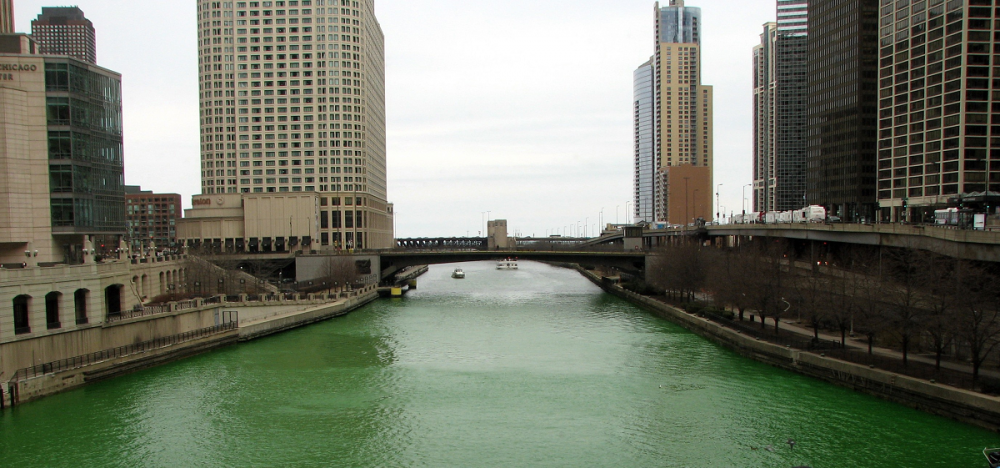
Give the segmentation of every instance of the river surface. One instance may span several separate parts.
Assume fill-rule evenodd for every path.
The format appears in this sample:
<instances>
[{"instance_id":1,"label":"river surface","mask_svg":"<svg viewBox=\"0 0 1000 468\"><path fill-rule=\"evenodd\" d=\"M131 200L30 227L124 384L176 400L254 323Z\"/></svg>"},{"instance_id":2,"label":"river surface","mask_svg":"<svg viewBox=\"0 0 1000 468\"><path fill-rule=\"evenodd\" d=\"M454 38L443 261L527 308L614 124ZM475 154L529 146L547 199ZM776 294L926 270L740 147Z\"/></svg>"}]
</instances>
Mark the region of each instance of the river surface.
<instances>
[{"instance_id":1,"label":"river surface","mask_svg":"<svg viewBox=\"0 0 1000 468\"><path fill-rule=\"evenodd\" d=\"M618 467L740 467L983 468L982 447L1000 445L998 435L747 360L601 291L575 272L524 262L519 271L496 271L486 262L461 265L468 275L463 281L449 278L453 266L434 266L405 299L380 300L345 317L217 351L29 403L0 414L0 464L12 467Z\"/></svg>"}]
</instances>

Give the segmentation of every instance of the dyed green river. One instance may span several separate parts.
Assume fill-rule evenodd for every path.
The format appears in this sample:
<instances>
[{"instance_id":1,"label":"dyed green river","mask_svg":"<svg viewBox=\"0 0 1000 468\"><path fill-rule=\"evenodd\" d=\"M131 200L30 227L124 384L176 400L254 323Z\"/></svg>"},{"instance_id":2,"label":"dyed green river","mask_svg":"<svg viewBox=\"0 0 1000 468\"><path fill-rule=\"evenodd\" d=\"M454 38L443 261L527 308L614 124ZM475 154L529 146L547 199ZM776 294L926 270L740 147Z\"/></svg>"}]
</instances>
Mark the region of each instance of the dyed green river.
<instances>
[{"instance_id":1,"label":"dyed green river","mask_svg":"<svg viewBox=\"0 0 1000 468\"><path fill-rule=\"evenodd\" d=\"M574 272L523 262L519 271L495 271L489 263L462 265L468 276L463 280L450 279L451 267L435 267L420 280L420 289L401 300L381 300L348 316L26 404L0 415L0 461L8 467L616 467L739 467L982 468L982 447L1000 445L997 435L749 361L602 292Z\"/></svg>"}]
</instances>

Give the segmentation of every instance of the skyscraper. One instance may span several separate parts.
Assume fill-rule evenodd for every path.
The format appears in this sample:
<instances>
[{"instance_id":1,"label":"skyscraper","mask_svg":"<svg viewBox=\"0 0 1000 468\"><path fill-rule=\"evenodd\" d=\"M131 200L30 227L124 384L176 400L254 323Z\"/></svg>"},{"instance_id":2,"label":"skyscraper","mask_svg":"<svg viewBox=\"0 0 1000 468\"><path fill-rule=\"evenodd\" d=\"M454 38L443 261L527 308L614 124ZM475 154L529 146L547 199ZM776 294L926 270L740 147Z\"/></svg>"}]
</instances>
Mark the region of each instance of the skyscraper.
<instances>
[{"instance_id":1,"label":"skyscraper","mask_svg":"<svg viewBox=\"0 0 1000 468\"><path fill-rule=\"evenodd\" d=\"M649 59L634 72L634 129L635 136L634 204L635 209L632 215L633 222L656 222L655 209L655 191L657 171L656 159L654 155L655 137L654 139L655 123L653 83L654 75L653 59Z\"/></svg>"},{"instance_id":2,"label":"skyscraper","mask_svg":"<svg viewBox=\"0 0 1000 468\"><path fill-rule=\"evenodd\" d=\"M13 34L15 31L14 21L13 0L0 0L0 34Z\"/></svg>"},{"instance_id":3,"label":"skyscraper","mask_svg":"<svg viewBox=\"0 0 1000 468\"><path fill-rule=\"evenodd\" d=\"M68 55L93 64L97 64L96 41L96 33L92 22L85 17L83 11L77 7L42 7L42 12L32 23L32 35L38 41L40 53L50 55Z\"/></svg>"},{"instance_id":4,"label":"skyscraper","mask_svg":"<svg viewBox=\"0 0 1000 468\"><path fill-rule=\"evenodd\" d=\"M765 23L760 43L753 48L754 137L753 156L753 192L751 211L774 211L775 165L776 161L775 146L775 101L777 75L775 70L776 58L777 24L773 22Z\"/></svg>"},{"instance_id":5,"label":"skyscraper","mask_svg":"<svg viewBox=\"0 0 1000 468\"><path fill-rule=\"evenodd\" d=\"M275 194L318 193L320 203L317 219L300 221L319 226L318 248L384 248L392 246L392 224L387 201L386 158L384 37L374 11L374 0L335 1L327 0L225 1L198 1L199 67L202 149L202 194Z\"/></svg>"},{"instance_id":6,"label":"skyscraper","mask_svg":"<svg viewBox=\"0 0 1000 468\"><path fill-rule=\"evenodd\" d=\"M755 72L755 120L754 209L758 211L783 211L801 208L806 202L806 160L807 66L806 61L808 33L806 0L779 0L777 6L777 23L766 23L760 45L754 48Z\"/></svg>"},{"instance_id":7,"label":"skyscraper","mask_svg":"<svg viewBox=\"0 0 1000 468\"><path fill-rule=\"evenodd\" d=\"M712 87L701 85L701 54L700 50L701 8L685 7L683 0L670 0L670 6L660 8L659 3L655 4L656 39L653 65L653 106L654 124L653 157L656 170L654 207L656 220L677 224L688 224L699 218L712 219L713 204L712 165L713 161L712 120Z\"/></svg>"},{"instance_id":8,"label":"skyscraper","mask_svg":"<svg viewBox=\"0 0 1000 468\"><path fill-rule=\"evenodd\" d=\"M809 4L808 31L807 185L808 203L826 206L829 213L846 220L873 219L876 203L878 100L878 0L811 0Z\"/></svg>"},{"instance_id":9,"label":"skyscraper","mask_svg":"<svg viewBox=\"0 0 1000 468\"><path fill-rule=\"evenodd\" d=\"M878 155L879 175L878 197L884 215L894 220L929 220L935 208L947 207L949 198L965 194L1000 191L1000 99L997 77L998 69L990 66L998 64L993 33L994 19L1000 20L991 0L973 0L959 1L930 0L909 5L902 2L885 6L880 13L882 28L879 33L880 60L879 145ZM996 207L997 200L978 199Z\"/></svg>"}]
</instances>

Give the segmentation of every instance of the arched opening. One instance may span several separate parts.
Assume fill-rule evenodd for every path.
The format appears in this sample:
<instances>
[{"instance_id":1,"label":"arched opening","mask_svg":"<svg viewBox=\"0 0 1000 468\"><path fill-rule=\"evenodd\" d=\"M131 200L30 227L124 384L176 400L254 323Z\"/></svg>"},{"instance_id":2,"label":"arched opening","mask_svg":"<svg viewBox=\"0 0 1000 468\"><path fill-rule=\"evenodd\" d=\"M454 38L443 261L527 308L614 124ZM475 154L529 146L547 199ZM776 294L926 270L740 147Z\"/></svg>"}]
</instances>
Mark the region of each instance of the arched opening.
<instances>
[{"instance_id":1,"label":"arched opening","mask_svg":"<svg viewBox=\"0 0 1000 468\"><path fill-rule=\"evenodd\" d=\"M141 278L141 285L139 294L143 301L145 301L150 293L150 280L147 274L143 274Z\"/></svg>"},{"instance_id":2,"label":"arched opening","mask_svg":"<svg viewBox=\"0 0 1000 468\"><path fill-rule=\"evenodd\" d=\"M167 276L165 272L160 272L159 275L159 294L161 295L166 294L167 280Z\"/></svg>"},{"instance_id":3,"label":"arched opening","mask_svg":"<svg viewBox=\"0 0 1000 468\"><path fill-rule=\"evenodd\" d=\"M74 299L76 323L78 325L83 325L88 323L89 321L87 313L87 302L89 298L89 290L81 289L74 292Z\"/></svg>"},{"instance_id":4,"label":"arched opening","mask_svg":"<svg viewBox=\"0 0 1000 468\"><path fill-rule=\"evenodd\" d=\"M105 288L105 300L108 316L115 315L120 315L122 311L121 292L123 285L113 285Z\"/></svg>"},{"instance_id":5,"label":"arched opening","mask_svg":"<svg viewBox=\"0 0 1000 468\"><path fill-rule=\"evenodd\" d=\"M51 292L45 296L46 318L46 325L48 330L61 328L60 313L60 303L62 294L58 292Z\"/></svg>"},{"instance_id":6,"label":"arched opening","mask_svg":"<svg viewBox=\"0 0 1000 468\"><path fill-rule=\"evenodd\" d=\"M31 296L24 295L13 298L14 324L15 334L27 334L31 332L29 320L30 312L30 306Z\"/></svg>"}]
</instances>

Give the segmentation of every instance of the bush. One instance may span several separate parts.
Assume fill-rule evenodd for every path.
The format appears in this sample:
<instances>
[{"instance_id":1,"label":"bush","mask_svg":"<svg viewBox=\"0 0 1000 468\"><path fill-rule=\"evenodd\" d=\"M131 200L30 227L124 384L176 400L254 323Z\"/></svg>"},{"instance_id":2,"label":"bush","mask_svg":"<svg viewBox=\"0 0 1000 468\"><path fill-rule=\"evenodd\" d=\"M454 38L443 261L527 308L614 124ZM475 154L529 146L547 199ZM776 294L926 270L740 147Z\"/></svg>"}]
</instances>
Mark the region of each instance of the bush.
<instances>
[{"instance_id":1,"label":"bush","mask_svg":"<svg viewBox=\"0 0 1000 468\"><path fill-rule=\"evenodd\" d=\"M707 305L702 302L695 301L693 302L688 302L683 305L683 309L688 313L692 314L696 314L700 313L706 309Z\"/></svg>"}]
</instances>

